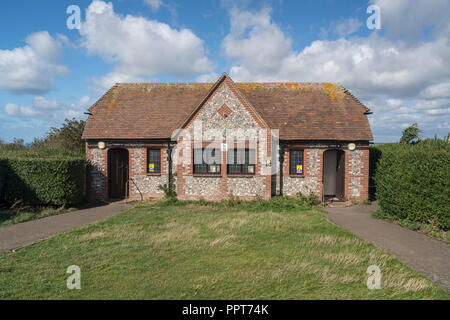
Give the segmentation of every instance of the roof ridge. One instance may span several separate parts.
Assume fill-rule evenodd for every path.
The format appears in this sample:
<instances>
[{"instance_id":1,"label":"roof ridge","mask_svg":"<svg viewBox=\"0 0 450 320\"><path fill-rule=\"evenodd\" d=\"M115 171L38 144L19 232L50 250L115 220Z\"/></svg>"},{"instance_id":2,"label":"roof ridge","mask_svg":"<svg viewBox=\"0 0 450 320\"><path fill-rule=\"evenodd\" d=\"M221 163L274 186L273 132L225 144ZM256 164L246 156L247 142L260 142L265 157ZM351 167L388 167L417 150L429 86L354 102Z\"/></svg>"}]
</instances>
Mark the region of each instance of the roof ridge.
<instances>
[{"instance_id":1,"label":"roof ridge","mask_svg":"<svg viewBox=\"0 0 450 320\"><path fill-rule=\"evenodd\" d=\"M115 83L114 86L135 85L213 85L217 82L125 82L121 83ZM339 87L344 88L340 82L320 81L316 82L306 81L280 81L276 82L256 81L253 82L246 81L242 82L233 82L236 84L331 84Z\"/></svg>"}]
</instances>

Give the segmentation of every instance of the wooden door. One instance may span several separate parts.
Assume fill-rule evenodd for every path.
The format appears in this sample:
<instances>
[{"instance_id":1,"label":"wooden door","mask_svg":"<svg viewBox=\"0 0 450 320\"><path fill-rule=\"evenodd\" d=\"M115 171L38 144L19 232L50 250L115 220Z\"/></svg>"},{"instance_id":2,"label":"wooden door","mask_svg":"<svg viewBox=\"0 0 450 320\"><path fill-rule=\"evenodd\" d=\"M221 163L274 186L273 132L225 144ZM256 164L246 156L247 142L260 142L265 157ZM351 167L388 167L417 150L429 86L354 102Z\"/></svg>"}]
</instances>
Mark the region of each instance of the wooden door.
<instances>
[{"instance_id":1,"label":"wooden door","mask_svg":"<svg viewBox=\"0 0 450 320\"><path fill-rule=\"evenodd\" d=\"M114 199L125 198L127 194L128 167L128 150L124 149L111 149L108 153L108 164L109 168L108 172L109 182L109 198Z\"/></svg>"},{"instance_id":2,"label":"wooden door","mask_svg":"<svg viewBox=\"0 0 450 320\"><path fill-rule=\"evenodd\" d=\"M336 184L336 197L337 197L342 200L345 196L345 152L340 150L337 154L337 163Z\"/></svg>"}]
</instances>

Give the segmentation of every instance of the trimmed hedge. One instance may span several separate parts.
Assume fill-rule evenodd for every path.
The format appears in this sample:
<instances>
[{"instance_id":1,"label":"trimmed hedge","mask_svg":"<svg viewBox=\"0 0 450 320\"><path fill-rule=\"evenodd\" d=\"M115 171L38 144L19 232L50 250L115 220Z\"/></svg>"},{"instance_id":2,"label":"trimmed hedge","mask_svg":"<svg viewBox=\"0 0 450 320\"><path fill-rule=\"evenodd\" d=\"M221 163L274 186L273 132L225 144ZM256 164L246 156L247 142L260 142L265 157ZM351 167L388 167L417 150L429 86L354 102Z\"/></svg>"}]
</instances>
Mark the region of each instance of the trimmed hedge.
<instances>
[{"instance_id":1,"label":"trimmed hedge","mask_svg":"<svg viewBox=\"0 0 450 320\"><path fill-rule=\"evenodd\" d=\"M382 153L377 166L374 178L376 185L376 194L381 210L387 214L397 219L419 222L433 225L445 230L450 229L450 146L447 142L440 140L426 140L414 145L397 144L382 146Z\"/></svg>"},{"instance_id":2,"label":"trimmed hedge","mask_svg":"<svg viewBox=\"0 0 450 320\"><path fill-rule=\"evenodd\" d=\"M6 170L7 163L5 159L1 159L0 157L0 203L3 201L4 197L3 191L5 182Z\"/></svg>"},{"instance_id":3,"label":"trimmed hedge","mask_svg":"<svg viewBox=\"0 0 450 320\"><path fill-rule=\"evenodd\" d=\"M24 204L37 205L75 205L81 203L85 197L85 162L83 158L65 157L57 157L41 158L38 153L29 153L13 154L4 153L0 154L0 171L4 172L0 176L0 194L6 203L11 204L19 200Z\"/></svg>"}]
</instances>

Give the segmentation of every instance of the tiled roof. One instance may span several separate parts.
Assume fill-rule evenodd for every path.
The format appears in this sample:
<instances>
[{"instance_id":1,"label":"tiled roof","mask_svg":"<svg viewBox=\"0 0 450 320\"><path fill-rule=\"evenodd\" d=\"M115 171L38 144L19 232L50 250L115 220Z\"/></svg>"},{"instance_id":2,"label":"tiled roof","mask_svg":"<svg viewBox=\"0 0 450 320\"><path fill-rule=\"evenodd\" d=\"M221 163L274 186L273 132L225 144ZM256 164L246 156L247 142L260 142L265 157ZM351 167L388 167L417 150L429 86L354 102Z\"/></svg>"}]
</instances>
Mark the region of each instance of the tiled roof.
<instances>
[{"instance_id":1,"label":"tiled roof","mask_svg":"<svg viewBox=\"0 0 450 320\"><path fill-rule=\"evenodd\" d=\"M364 113L369 110L340 85L328 83L235 83L243 96L271 128L280 130L280 139L285 140L373 140L367 117ZM215 84L211 83L141 83L137 84L116 84L89 109L92 114L88 118L82 139L169 139L173 131L181 127L186 120L205 99Z\"/></svg>"}]
</instances>

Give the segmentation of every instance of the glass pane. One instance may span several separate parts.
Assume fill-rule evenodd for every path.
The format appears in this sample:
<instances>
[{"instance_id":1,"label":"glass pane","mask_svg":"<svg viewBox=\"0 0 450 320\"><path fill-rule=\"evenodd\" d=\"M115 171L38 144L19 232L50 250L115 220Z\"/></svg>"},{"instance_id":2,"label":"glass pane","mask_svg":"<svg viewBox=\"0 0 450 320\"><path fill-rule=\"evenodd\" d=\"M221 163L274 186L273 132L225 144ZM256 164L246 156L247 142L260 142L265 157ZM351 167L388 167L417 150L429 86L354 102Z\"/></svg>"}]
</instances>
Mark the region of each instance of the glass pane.
<instances>
[{"instance_id":1,"label":"glass pane","mask_svg":"<svg viewBox=\"0 0 450 320\"><path fill-rule=\"evenodd\" d=\"M291 150L290 153L290 174L299 174L303 173L303 150Z\"/></svg>"},{"instance_id":2,"label":"glass pane","mask_svg":"<svg viewBox=\"0 0 450 320\"><path fill-rule=\"evenodd\" d=\"M194 173L204 173L208 172L206 170L206 164L194 164Z\"/></svg>"},{"instance_id":3,"label":"glass pane","mask_svg":"<svg viewBox=\"0 0 450 320\"><path fill-rule=\"evenodd\" d=\"M251 150L248 150L249 155L248 158L248 164L254 164L256 163L255 154L255 150L253 149L249 149Z\"/></svg>"},{"instance_id":4,"label":"glass pane","mask_svg":"<svg viewBox=\"0 0 450 320\"><path fill-rule=\"evenodd\" d=\"M147 170L148 172L152 172L159 173L160 171L160 160L161 162L160 155L160 149L148 149L147 152L148 156L147 163Z\"/></svg>"},{"instance_id":5,"label":"glass pane","mask_svg":"<svg viewBox=\"0 0 450 320\"><path fill-rule=\"evenodd\" d=\"M237 149L237 162L235 163L240 164L245 164L246 158L246 154L245 149Z\"/></svg>"},{"instance_id":6,"label":"glass pane","mask_svg":"<svg viewBox=\"0 0 450 320\"><path fill-rule=\"evenodd\" d=\"M228 173L234 174L239 173L240 173L240 171L241 165L235 164L231 164L229 165L228 166Z\"/></svg>"},{"instance_id":7,"label":"glass pane","mask_svg":"<svg viewBox=\"0 0 450 320\"><path fill-rule=\"evenodd\" d=\"M214 157L211 160L211 164L221 164L221 157L222 153L221 153L220 149L213 149L212 157Z\"/></svg>"},{"instance_id":8,"label":"glass pane","mask_svg":"<svg viewBox=\"0 0 450 320\"><path fill-rule=\"evenodd\" d=\"M236 149L229 149L227 153L227 163L230 164L236 164Z\"/></svg>"},{"instance_id":9,"label":"glass pane","mask_svg":"<svg viewBox=\"0 0 450 320\"><path fill-rule=\"evenodd\" d=\"M194 149L194 165L201 165L203 162L203 158L202 149Z\"/></svg>"},{"instance_id":10,"label":"glass pane","mask_svg":"<svg viewBox=\"0 0 450 320\"><path fill-rule=\"evenodd\" d=\"M208 167L208 172L211 173L219 173L220 171L220 165L211 165L209 166Z\"/></svg>"}]
</instances>

